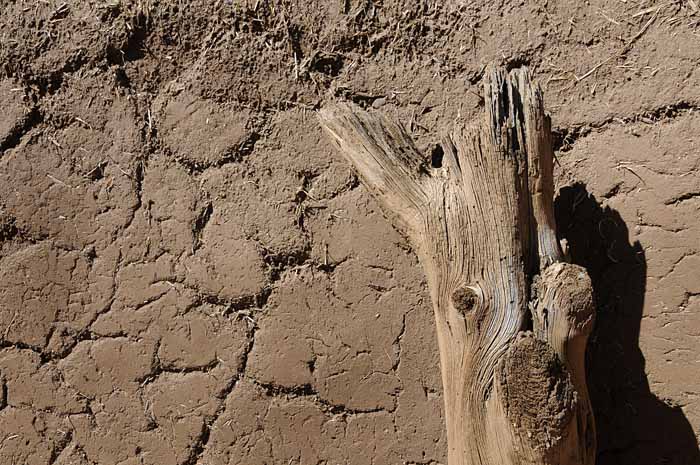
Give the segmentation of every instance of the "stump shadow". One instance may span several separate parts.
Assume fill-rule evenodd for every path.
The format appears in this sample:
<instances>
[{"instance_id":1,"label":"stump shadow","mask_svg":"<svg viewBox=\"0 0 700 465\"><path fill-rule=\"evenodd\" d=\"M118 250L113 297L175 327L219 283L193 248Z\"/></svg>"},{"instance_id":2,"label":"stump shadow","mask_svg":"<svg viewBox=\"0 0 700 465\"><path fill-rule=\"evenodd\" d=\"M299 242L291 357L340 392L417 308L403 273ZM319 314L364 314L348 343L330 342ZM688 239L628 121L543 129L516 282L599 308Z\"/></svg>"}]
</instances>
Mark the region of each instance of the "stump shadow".
<instances>
[{"instance_id":1,"label":"stump shadow","mask_svg":"<svg viewBox=\"0 0 700 465\"><path fill-rule=\"evenodd\" d=\"M651 392L645 371L645 360L639 346L640 325L643 313L647 267L644 251L639 242L629 243L628 229L618 212L607 207L603 208L587 190L583 183L561 188L555 202L555 213L560 237L567 240L572 262L587 268L592 280L597 306L597 321L590 341L587 361L590 392L597 424L598 450L597 465L700 465L700 454L696 438L689 422L680 408L658 398Z\"/></svg>"}]
</instances>

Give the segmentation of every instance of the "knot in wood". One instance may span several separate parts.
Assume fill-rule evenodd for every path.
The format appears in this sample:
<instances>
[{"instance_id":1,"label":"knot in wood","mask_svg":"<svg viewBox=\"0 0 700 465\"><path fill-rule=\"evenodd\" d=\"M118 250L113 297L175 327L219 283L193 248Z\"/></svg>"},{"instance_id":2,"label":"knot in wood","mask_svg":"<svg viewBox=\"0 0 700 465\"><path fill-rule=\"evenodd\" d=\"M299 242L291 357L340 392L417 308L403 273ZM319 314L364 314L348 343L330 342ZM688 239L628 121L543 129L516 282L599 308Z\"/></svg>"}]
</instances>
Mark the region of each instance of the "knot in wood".
<instances>
[{"instance_id":1,"label":"knot in wood","mask_svg":"<svg viewBox=\"0 0 700 465\"><path fill-rule=\"evenodd\" d=\"M479 288L473 286L461 285L454 290L451 295L451 303L460 315L464 317L478 308L481 302L481 293Z\"/></svg>"}]
</instances>

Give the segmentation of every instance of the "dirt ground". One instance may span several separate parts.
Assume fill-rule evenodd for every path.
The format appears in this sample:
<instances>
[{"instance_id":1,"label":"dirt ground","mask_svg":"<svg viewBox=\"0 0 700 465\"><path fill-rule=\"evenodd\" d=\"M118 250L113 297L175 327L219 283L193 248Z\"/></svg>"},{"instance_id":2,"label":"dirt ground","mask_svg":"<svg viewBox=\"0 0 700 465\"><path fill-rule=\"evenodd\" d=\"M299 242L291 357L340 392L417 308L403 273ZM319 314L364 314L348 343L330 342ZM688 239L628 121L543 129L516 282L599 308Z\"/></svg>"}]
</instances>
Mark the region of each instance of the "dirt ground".
<instances>
[{"instance_id":1,"label":"dirt ground","mask_svg":"<svg viewBox=\"0 0 700 465\"><path fill-rule=\"evenodd\" d=\"M103 0L99 1L5 0L0 17L0 464L180 464L184 465L259 464L445 464L446 445L435 329L426 283L415 254L321 132L314 111L335 98L345 98L402 120L428 158L439 153L436 143L456 118L474 118L481 112L481 79L486 63L530 67L543 86L557 144L557 221L575 262L589 267L598 301L598 319L589 354L590 381L598 427L599 465L699 464L700 413L700 13L698 0L517 1L331 0L284 1L262 0Z\"/></svg>"}]
</instances>

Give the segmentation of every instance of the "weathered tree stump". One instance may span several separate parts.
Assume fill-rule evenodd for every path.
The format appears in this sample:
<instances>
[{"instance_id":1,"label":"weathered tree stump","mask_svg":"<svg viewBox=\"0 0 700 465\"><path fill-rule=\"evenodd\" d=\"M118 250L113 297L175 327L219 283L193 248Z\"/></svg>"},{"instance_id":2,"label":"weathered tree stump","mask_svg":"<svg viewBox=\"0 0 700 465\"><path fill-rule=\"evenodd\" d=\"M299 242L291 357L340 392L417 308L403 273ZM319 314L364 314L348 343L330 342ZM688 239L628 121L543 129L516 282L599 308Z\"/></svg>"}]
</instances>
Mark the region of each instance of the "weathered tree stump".
<instances>
[{"instance_id":1,"label":"weathered tree stump","mask_svg":"<svg viewBox=\"0 0 700 465\"><path fill-rule=\"evenodd\" d=\"M442 166L436 169L428 164L404 129L381 115L368 113L351 104L334 104L318 113L322 125L394 222L412 240L427 275L435 314L443 382L450 465L561 464L593 464L595 460L595 427L586 384L585 347L595 317L591 284L585 269L565 262L557 239L553 208L553 155L550 118L544 112L542 92L524 68L509 73L490 67L484 78L485 115L482 121L466 126L458 124L442 142L444 153Z\"/></svg>"}]
</instances>

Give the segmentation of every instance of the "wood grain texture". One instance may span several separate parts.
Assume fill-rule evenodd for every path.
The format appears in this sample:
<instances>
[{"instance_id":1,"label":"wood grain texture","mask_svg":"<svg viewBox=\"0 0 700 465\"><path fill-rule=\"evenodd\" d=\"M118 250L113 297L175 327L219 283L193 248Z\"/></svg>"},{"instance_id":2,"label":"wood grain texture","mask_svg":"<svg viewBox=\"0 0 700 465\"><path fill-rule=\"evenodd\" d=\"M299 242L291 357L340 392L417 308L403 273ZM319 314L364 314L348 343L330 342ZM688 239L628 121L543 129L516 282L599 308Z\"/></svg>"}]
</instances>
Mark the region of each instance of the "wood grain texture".
<instances>
[{"instance_id":1,"label":"wood grain texture","mask_svg":"<svg viewBox=\"0 0 700 465\"><path fill-rule=\"evenodd\" d=\"M444 159L441 168L430 168L404 128L381 115L367 113L354 105L342 103L326 107L318 113L322 125L397 226L408 234L418 253L428 279L435 315L444 391L450 465L503 464L592 464L595 450L592 417L586 388L583 363L588 327L574 322L592 319L591 286L579 285L580 298L566 300L570 279L559 280L562 257L557 239L553 210L551 123L544 110L542 93L525 68L509 73L490 67L484 79L485 118L470 125L457 125L443 140ZM537 302L530 302L532 281L539 283ZM536 319L537 328L527 327ZM573 274L586 272L577 268Z\"/></svg>"}]
</instances>

